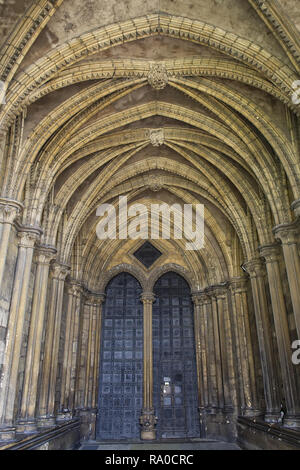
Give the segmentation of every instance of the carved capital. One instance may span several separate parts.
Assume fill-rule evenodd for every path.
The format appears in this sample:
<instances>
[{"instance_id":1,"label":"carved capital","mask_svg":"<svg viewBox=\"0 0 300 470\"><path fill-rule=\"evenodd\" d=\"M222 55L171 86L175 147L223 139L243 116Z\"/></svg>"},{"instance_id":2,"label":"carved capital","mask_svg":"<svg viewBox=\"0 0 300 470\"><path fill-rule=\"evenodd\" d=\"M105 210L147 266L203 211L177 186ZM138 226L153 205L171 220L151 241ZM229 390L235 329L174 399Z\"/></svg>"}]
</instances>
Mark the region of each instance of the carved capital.
<instances>
[{"instance_id":1,"label":"carved capital","mask_svg":"<svg viewBox=\"0 0 300 470\"><path fill-rule=\"evenodd\" d=\"M141 301L145 304L152 304L155 300L155 295L151 292L143 292L140 297Z\"/></svg>"},{"instance_id":2,"label":"carved capital","mask_svg":"<svg viewBox=\"0 0 300 470\"><path fill-rule=\"evenodd\" d=\"M64 281L69 273L70 271L70 267L66 265L56 262L51 265L51 275L52 279L56 279L60 281Z\"/></svg>"},{"instance_id":3,"label":"carved capital","mask_svg":"<svg viewBox=\"0 0 300 470\"><path fill-rule=\"evenodd\" d=\"M148 82L151 86L153 88L157 90L160 90L165 88L168 82L168 77L166 68L165 64L163 62L159 63L150 63L150 65L148 77Z\"/></svg>"},{"instance_id":4,"label":"carved capital","mask_svg":"<svg viewBox=\"0 0 300 470\"><path fill-rule=\"evenodd\" d=\"M232 292L233 293L242 293L247 292L248 278L246 277L238 277L230 279L229 285Z\"/></svg>"},{"instance_id":5,"label":"carved capital","mask_svg":"<svg viewBox=\"0 0 300 470\"><path fill-rule=\"evenodd\" d=\"M24 229L18 232L19 241L19 245L20 247L29 248L33 248L36 242L39 240L40 236L40 232L33 230L26 230Z\"/></svg>"},{"instance_id":6,"label":"carved capital","mask_svg":"<svg viewBox=\"0 0 300 470\"><path fill-rule=\"evenodd\" d=\"M208 295L217 299L223 298L224 299L226 298L228 291L228 286L227 284L225 285L217 285L211 286L205 291L209 294Z\"/></svg>"},{"instance_id":7,"label":"carved capital","mask_svg":"<svg viewBox=\"0 0 300 470\"><path fill-rule=\"evenodd\" d=\"M192 299L195 305L196 306L200 306L205 305L210 303L210 299L208 294L204 291L193 291L192 294Z\"/></svg>"},{"instance_id":8,"label":"carved capital","mask_svg":"<svg viewBox=\"0 0 300 470\"><path fill-rule=\"evenodd\" d=\"M251 278L263 277L265 274L265 269L264 264L261 258L256 258L254 259L249 261L244 264L243 266Z\"/></svg>"},{"instance_id":9,"label":"carved capital","mask_svg":"<svg viewBox=\"0 0 300 470\"><path fill-rule=\"evenodd\" d=\"M52 260L56 258L57 251L55 247L44 245L40 245L36 247L35 257L35 261L37 264L44 265L49 265Z\"/></svg>"},{"instance_id":10,"label":"carved capital","mask_svg":"<svg viewBox=\"0 0 300 470\"><path fill-rule=\"evenodd\" d=\"M259 247L259 251L262 257L266 262L267 263L274 263L279 261L280 257L280 252L281 248L278 244L274 244L272 245L267 245Z\"/></svg>"},{"instance_id":11,"label":"carved capital","mask_svg":"<svg viewBox=\"0 0 300 470\"><path fill-rule=\"evenodd\" d=\"M80 298L83 293L84 290L82 285L73 281L68 285L67 290L68 295L74 296L75 297Z\"/></svg>"},{"instance_id":12,"label":"carved capital","mask_svg":"<svg viewBox=\"0 0 300 470\"><path fill-rule=\"evenodd\" d=\"M21 209L19 206L7 203L1 203L0 201L0 222L3 224L10 224L12 225L16 219L21 213Z\"/></svg>"},{"instance_id":13,"label":"carved capital","mask_svg":"<svg viewBox=\"0 0 300 470\"><path fill-rule=\"evenodd\" d=\"M86 299L85 304L90 306L94 306L96 307L102 304L105 299L106 295L102 293L96 294L98 293L87 293L86 295Z\"/></svg>"},{"instance_id":14,"label":"carved capital","mask_svg":"<svg viewBox=\"0 0 300 470\"><path fill-rule=\"evenodd\" d=\"M298 243L300 240L300 219L299 219L294 222L290 224L287 224L279 225L273 228L273 232L276 239L277 240L282 241L280 242L284 245L289 245Z\"/></svg>"}]
</instances>

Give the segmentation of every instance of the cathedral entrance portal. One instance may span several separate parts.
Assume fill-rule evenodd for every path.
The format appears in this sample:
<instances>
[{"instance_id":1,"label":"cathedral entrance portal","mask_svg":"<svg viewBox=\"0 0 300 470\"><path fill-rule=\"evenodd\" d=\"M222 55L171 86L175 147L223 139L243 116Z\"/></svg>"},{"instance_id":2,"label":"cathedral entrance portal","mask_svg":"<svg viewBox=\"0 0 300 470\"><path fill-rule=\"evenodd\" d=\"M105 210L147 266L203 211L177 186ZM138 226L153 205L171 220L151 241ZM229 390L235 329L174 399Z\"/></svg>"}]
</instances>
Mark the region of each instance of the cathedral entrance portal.
<instances>
[{"instance_id":1,"label":"cathedral entrance portal","mask_svg":"<svg viewBox=\"0 0 300 470\"><path fill-rule=\"evenodd\" d=\"M183 439L200 437L200 429L198 411L198 394L193 315L193 308L190 289L186 281L175 272L167 272L154 285L154 302L151 310L146 310L141 301L142 289L137 280L128 273L121 273L110 281L106 290L106 299L103 310L101 341L101 353L99 383L99 404L97 426L97 440L138 440L141 436L140 419L147 422L147 412L151 413L151 409L157 418L157 423L149 439L168 439L172 438Z\"/></svg>"}]
</instances>

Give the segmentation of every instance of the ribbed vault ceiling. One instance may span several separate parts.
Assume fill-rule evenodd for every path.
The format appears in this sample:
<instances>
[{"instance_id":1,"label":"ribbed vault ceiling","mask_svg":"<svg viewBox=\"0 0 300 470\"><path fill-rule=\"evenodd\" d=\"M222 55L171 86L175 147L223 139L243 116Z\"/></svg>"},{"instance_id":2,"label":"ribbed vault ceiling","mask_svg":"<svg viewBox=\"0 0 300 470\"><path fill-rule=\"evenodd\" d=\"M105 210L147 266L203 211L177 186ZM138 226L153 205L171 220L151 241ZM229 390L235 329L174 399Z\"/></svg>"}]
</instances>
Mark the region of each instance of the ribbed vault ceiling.
<instances>
[{"instance_id":1,"label":"ribbed vault ceiling","mask_svg":"<svg viewBox=\"0 0 300 470\"><path fill-rule=\"evenodd\" d=\"M117 265L129 266L133 264L132 254L141 243L137 240L99 240L96 235L96 208L102 203L117 204L119 196L127 196L129 202L142 203L147 207L152 203L201 203L205 205L205 248L199 252L185 251L184 240L158 240L156 246L164 255L158 263L180 266L198 288L241 275L241 263L255 256L258 245L272 243L273 237L270 227L292 221L291 203L300 197L300 172L297 131L300 107L292 102L293 83L300 78L299 18L293 14L297 1L284 1L280 7L276 1L239 1L149 2L86 2L81 14L78 0L23 2L29 9L11 29L2 48L1 75L7 87L6 104L0 107L1 131L11 145L2 184L2 195L24 202L23 224L42 227L42 242L57 247L61 262L72 265L72 277L82 279L90 290L100 290L102 272L113 272ZM156 129L160 137L158 142L152 139ZM140 276L147 275L140 266ZM89 3L91 15L85 8Z\"/></svg>"}]
</instances>

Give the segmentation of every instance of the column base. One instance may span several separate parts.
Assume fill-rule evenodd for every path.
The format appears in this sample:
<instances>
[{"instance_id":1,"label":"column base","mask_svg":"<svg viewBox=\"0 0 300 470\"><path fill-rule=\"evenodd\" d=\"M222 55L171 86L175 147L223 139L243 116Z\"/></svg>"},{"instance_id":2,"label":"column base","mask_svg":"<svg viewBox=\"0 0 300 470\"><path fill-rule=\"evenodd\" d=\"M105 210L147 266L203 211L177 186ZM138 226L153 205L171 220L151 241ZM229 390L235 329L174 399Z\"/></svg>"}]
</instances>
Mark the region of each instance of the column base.
<instances>
[{"instance_id":1,"label":"column base","mask_svg":"<svg viewBox=\"0 0 300 470\"><path fill-rule=\"evenodd\" d=\"M296 428L296 429L300 428L300 417L299 415L295 416L288 416L288 415L283 418L283 426L289 428Z\"/></svg>"},{"instance_id":2,"label":"column base","mask_svg":"<svg viewBox=\"0 0 300 470\"><path fill-rule=\"evenodd\" d=\"M71 420L73 417L73 413L70 411L65 411L67 412L62 412L57 414L56 421L59 422Z\"/></svg>"},{"instance_id":3,"label":"column base","mask_svg":"<svg viewBox=\"0 0 300 470\"><path fill-rule=\"evenodd\" d=\"M156 435L155 426L157 422L157 418L154 414L154 409L143 409L142 412L140 419L140 423L142 427L141 434L141 439L144 440L154 440L156 439Z\"/></svg>"},{"instance_id":4,"label":"column base","mask_svg":"<svg viewBox=\"0 0 300 470\"><path fill-rule=\"evenodd\" d=\"M22 433L28 434L37 432L37 424L36 420L32 420L34 419L30 420L22 420L18 421L17 426L17 433Z\"/></svg>"},{"instance_id":5,"label":"column base","mask_svg":"<svg viewBox=\"0 0 300 470\"><path fill-rule=\"evenodd\" d=\"M56 425L56 418L53 416L40 416L37 421L39 427L42 428L46 428L55 427Z\"/></svg>"},{"instance_id":6,"label":"column base","mask_svg":"<svg viewBox=\"0 0 300 470\"><path fill-rule=\"evenodd\" d=\"M269 412L264 415L264 421L268 423L277 423L281 421L281 416L280 412Z\"/></svg>"},{"instance_id":7,"label":"column base","mask_svg":"<svg viewBox=\"0 0 300 470\"><path fill-rule=\"evenodd\" d=\"M10 426L2 426L4 427L0 427L0 441L7 442L15 441L16 437L16 427Z\"/></svg>"},{"instance_id":8,"label":"column base","mask_svg":"<svg viewBox=\"0 0 300 470\"><path fill-rule=\"evenodd\" d=\"M80 418L80 422L81 438L84 440L95 440L96 438L96 427L97 409L93 408L95 409L84 409L78 410L78 415Z\"/></svg>"}]
</instances>

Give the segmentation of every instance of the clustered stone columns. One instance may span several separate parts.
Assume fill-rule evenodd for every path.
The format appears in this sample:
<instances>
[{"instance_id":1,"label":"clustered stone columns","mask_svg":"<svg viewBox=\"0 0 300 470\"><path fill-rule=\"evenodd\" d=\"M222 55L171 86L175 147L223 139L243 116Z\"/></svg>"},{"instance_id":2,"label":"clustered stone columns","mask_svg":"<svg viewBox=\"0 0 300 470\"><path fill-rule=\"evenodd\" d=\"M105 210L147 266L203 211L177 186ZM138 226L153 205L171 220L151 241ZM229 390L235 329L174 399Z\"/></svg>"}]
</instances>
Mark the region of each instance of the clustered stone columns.
<instances>
[{"instance_id":1,"label":"clustered stone columns","mask_svg":"<svg viewBox=\"0 0 300 470\"><path fill-rule=\"evenodd\" d=\"M68 288L68 299L67 314L65 332L64 351L61 380L60 399L59 412L56 419L59 421L67 419L72 419L75 407L75 388L77 365L77 352L79 337L79 328L81 304L83 289L81 285L75 282L71 282Z\"/></svg>"},{"instance_id":2,"label":"clustered stone columns","mask_svg":"<svg viewBox=\"0 0 300 470\"><path fill-rule=\"evenodd\" d=\"M141 439L146 440L154 440L156 435L155 430L155 426L157 419L154 413L153 402L153 374L152 329L152 305L155 298L152 292L144 292L141 297L141 301L143 302L143 313L144 335L144 382L143 405L142 413L140 419L140 423L142 428L141 433Z\"/></svg>"},{"instance_id":3,"label":"clustered stone columns","mask_svg":"<svg viewBox=\"0 0 300 470\"><path fill-rule=\"evenodd\" d=\"M36 259L37 268L36 269L35 280L28 338L27 345L27 350L23 384L20 417L18 421L18 432L31 432L37 430L36 413L37 389L39 374L42 339L44 328L49 270L50 262L55 256L56 251L53 247L41 246L37 248Z\"/></svg>"},{"instance_id":4,"label":"clustered stone columns","mask_svg":"<svg viewBox=\"0 0 300 470\"><path fill-rule=\"evenodd\" d=\"M14 415L14 407L16 398L16 394L19 366L20 355L23 337L24 324L27 304L28 292L31 271L34 246L41 233L38 229L24 227L18 234L20 239L19 244L17 261L11 302L5 353L5 362L3 366L0 388L0 440L7 440L15 438Z\"/></svg>"},{"instance_id":5,"label":"clustered stone columns","mask_svg":"<svg viewBox=\"0 0 300 470\"><path fill-rule=\"evenodd\" d=\"M265 399L266 404L265 421L272 423L277 423L280 417L281 403L281 398L279 393L280 388L277 371L276 356L275 356L270 317L267 300L265 281L265 271L263 263L261 259L257 258L245 263L244 267L250 276L254 306L257 330L260 354L263 378Z\"/></svg>"},{"instance_id":6,"label":"clustered stone columns","mask_svg":"<svg viewBox=\"0 0 300 470\"><path fill-rule=\"evenodd\" d=\"M209 306L210 301L207 295L204 291L199 291L197 292L193 292L192 299L194 303L194 320L195 340L196 350L197 372L198 380L199 402L200 425L201 433L204 437L205 417L206 413L209 407L209 384L208 361L208 315L207 307Z\"/></svg>"},{"instance_id":7,"label":"clustered stone columns","mask_svg":"<svg viewBox=\"0 0 300 470\"><path fill-rule=\"evenodd\" d=\"M291 358L291 341L288 322L279 266L280 251L278 245L269 245L260 247L261 256L265 259L268 276L271 298L274 321L282 375L284 392L286 402L287 414L284 421L285 425L291 427L300 427L300 404L299 395L297 391L296 377Z\"/></svg>"},{"instance_id":8,"label":"clustered stone columns","mask_svg":"<svg viewBox=\"0 0 300 470\"><path fill-rule=\"evenodd\" d=\"M2 284L3 276L5 268L6 261L9 243L11 231L12 226L15 221L19 215L23 207L21 203L10 199L4 198L0 198L0 255L0 287Z\"/></svg>"},{"instance_id":9,"label":"clustered stone columns","mask_svg":"<svg viewBox=\"0 0 300 470\"><path fill-rule=\"evenodd\" d=\"M77 388L78 392L76 396L76 406L80 413L81 420L82 436L87 440L95 438L96 428L97 405L98 391L98 376L100 353L100 339L102 308L102 304L105 298L105 294L87 294L83 310L83 316L81 326L81 338Z\"/></svg>"},{"instance_id":10,"label":"clustered stone columns","mask_svg":"<svg viewBox=\"0 0 300 470\"><path fill-rule=\"evenodd\" d=\"M38 412L39 416L38 423L40 427L44 427L55 426L56 422L55 415L55 392L58 364L59 343L61 327L62 309L65 280L70 271L68 266L55 262L51 268L51 281L49 303L49 308L45 334L45 344L43 358L41 379Z\"/></svg>"},{"instance_id":11,"label":"clustered stone columns","mask_svg":"<svg viewBox=\"0 0 300 470\"><path fill-rule=\"evenodd\" d=\"M258 408L258 401L255 375L254 354L252 344L247 297L247 291L248 277L237 277L230 280L230 288L232 303L233 324L236 338L236 350L237 368L239 379L239 394L240 408L243 416L258 416L263 413Z\"/></svg>"},{"instance_id":12,"label":"clustered stone columns","mask_svg":"<svg viewBox=\"0 0 300 470\"><path fill-rule=\"evenodd\" d=\"M298 337L300 340L300 260L297 243L300 241L300 216L294 224L286 225L276 226L273 231L274 231L275 238L281 241L287 274L294 314Z\"/></svg>"}]
</instances>

